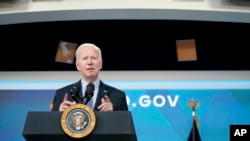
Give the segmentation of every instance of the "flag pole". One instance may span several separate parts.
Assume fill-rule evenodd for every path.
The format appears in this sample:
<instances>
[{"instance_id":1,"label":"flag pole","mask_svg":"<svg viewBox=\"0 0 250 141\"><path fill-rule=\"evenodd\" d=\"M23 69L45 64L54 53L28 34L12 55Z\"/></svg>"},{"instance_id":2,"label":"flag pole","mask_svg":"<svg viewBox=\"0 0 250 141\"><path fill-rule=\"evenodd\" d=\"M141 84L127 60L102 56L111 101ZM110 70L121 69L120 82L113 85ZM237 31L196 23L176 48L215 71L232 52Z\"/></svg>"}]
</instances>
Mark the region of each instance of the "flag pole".
<instances>
[{"instance_id":1,"label":"flag pole","mask_svg":"<svg viewBox=\"0 0 250 141\"><path fill-rule=\"evenodd\" d=\"M188 141L199 141L201 140L199 135L199 131L197 130L199 130L198 119L195 112L196 112L196 107L199 107L199 102L192 99L192 101L191 99L188 103L188 108L189 106L192 110L192 118L193 126L191 132L191 134L189 136Z\"/></svg>"},{"instance_id":2,"label":"flag pole","mask_svg":"<svg viewBox=\"0 0 250 141\"><path fill-rule=\"evenodd\" d=\"M200 105L198 101L196 101L193 99L188 102L188 107L190 107L192 111L192 119L196 122L197 128L199 127L198 124L198 119L195 112L196 112L196 107L200 107L198 106Z\"/></svg>"}]
</instances>

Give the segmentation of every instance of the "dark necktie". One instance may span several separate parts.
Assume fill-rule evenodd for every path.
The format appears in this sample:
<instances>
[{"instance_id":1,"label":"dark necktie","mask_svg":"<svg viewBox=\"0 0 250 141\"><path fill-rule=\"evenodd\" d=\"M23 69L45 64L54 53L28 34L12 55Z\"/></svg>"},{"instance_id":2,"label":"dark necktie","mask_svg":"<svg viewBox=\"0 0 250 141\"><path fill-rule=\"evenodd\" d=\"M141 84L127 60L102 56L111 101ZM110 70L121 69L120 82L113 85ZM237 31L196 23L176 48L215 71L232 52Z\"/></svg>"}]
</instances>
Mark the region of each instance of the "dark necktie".
<instances>
[{"instance_id":1,"label":"dark necktie","mask_svg":"<svg viewBox=\"0 0 250 141\"><path fill-rule=\"evenodd\" d=\"M92 110L93 108L92 109L93 105L93 98L91 98L87 104L87 106L91 108Z\"/></svg>"},{"instance_id":2,"label":"dark necktie","mask_svg":"<svg viewBox=\"0 0 250 141\"><path fill-rule=\"evenodd\" d=\"M85 104L92 109L93 109L93 98L92 98L94 94L94 88L95 90L94 85L93 83L89 83L86 87L85 97L86 101L85 99Z\"/></svg>"}]
</instances>

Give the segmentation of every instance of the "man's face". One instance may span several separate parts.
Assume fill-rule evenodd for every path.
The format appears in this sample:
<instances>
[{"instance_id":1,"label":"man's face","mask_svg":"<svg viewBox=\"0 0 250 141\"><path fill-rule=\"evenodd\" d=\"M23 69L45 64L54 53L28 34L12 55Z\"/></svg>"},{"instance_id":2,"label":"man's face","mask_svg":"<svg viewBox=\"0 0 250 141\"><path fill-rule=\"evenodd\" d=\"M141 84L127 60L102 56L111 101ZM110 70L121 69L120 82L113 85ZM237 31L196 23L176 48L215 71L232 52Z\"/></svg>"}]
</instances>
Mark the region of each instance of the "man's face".
<instances>
[{"instance_id":1,"label":"man's face","mask_svg":"<svg viewBox=\"0 0 250 141\"><path fill-rule=\"evenodd\" d=\"M76 59L76 66L79 71L81 71L82 75L87 79L95 79L97 78L100 71L102 67L102 60L98 50L92 46L87 46L80 48L80 49Z\"/></svg>"}]
</instances>

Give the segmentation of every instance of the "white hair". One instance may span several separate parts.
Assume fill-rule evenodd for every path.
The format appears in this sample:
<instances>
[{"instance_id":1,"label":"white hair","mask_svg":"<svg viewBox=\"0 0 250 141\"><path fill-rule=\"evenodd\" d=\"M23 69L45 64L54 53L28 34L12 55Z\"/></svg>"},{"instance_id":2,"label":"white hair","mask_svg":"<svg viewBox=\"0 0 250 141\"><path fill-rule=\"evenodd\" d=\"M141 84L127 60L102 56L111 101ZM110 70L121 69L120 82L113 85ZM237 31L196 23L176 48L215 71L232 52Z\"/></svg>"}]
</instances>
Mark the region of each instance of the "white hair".
<instances>
[{"instance_id":1,"label":"white hair","mask_svg":"<svg viewBox=\"0 0 250 141\"><path fill-rule=\"evenodd\" d=\"M101 61L102 59L102 53L100 48L94 44L92 43L84 43L80 45L77 49L75 53L75 55L76 59L80 49L81 48L89 46L94 47L99 53Z\"/></svg>"}]
</instances>

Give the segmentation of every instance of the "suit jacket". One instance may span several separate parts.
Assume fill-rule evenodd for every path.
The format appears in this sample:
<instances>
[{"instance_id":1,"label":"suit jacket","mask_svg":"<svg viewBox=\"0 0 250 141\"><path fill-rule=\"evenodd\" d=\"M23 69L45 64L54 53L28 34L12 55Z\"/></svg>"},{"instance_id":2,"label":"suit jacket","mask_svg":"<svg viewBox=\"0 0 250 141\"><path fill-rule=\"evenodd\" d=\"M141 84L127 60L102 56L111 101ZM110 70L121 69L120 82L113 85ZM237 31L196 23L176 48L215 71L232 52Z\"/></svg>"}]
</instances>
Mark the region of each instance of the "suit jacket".
<instances>
[{"instance_id":1,"label":"suit jacket","mask_svg":"<svg viewBox=\"0 0 250 141\"><path fill-rule=\"evenodd\" d=\"M95 105L93 110L95 111L99 111L98 108L98 107L101 103L101 98L104 98L104 95L107 95L112 103L113 105L113 110L116 111L127 111L128 109L125 92L118 89L114 87L108 85L100 81L99 89ZM81 81L80 80L75 83L71 84L57 90L56 91L54 98L53 103L52 111L59 111L59 107L63 100L66 93L68 94L68 100L73 102L74 101L71 96L70 93L71 90L73 86L75 86L79 87L79 93L83 98L82 93Z\"/></svg>"}]
</instances>

